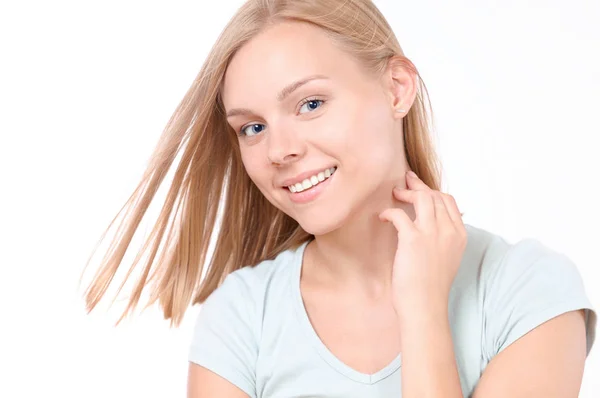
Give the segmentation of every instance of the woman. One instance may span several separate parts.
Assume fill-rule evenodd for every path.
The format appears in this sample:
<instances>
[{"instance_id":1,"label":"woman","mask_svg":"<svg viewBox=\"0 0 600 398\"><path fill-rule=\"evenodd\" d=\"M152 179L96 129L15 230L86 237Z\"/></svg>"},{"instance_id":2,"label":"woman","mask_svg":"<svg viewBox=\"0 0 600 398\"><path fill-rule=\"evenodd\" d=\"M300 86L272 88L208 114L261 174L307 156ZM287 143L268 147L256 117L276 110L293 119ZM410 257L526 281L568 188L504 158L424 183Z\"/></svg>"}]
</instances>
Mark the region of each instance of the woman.
<instances>
[{"instance_id":1,"label":"woman","mask_svg":"<svg viewBox=\"0 0 600 398\"><path fill-rule=\"evenodd\" d=\"M151 253L125 314L137 305L143 288L156 278L150 304L158 299L167 318L178 324L191 303L202 303L189 353L188 397L546 397L577 397L586 358L593 344L596 318L575 265L567 258L531 238L512 244L492 233L463 223L453 197L440 191L438 162L430 139L424 86L414 65L404 55L388 23L370 0L250 0L238 11L219 38L200 73L168 125L142 181L128 202L129 217L85 296L91 311L105 292L150 201L178 153L182 154L163 210L150 238ZM223 212L214 252L203 279L203 266L222 200ZM170 220L170 229L153 273L148 276Z\"/></svg>"}]
</instances>

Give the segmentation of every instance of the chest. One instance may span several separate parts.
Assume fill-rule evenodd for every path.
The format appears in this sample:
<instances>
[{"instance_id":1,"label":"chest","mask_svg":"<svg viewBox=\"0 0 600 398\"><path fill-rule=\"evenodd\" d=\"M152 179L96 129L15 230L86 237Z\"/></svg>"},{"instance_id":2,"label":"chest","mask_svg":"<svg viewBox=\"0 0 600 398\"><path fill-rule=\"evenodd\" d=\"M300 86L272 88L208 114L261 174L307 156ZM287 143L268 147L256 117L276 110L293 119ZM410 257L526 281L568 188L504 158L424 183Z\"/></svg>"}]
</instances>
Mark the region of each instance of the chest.
<instances>
[{"instance_id":1,"label":"chest","mask_svg":"<svg viewBox=\"0 0 600 398\"><path fill-rule=\"evenodd\" d=\"M342 362L360 373L373 374L384 368L396 358L400 351L400 333L396 314L390 305L363 305L351 304L342 300L334 300L316 296L306 296L304 303L311 325L321 341L330 352Z\"/></svg>"}]
</instances>

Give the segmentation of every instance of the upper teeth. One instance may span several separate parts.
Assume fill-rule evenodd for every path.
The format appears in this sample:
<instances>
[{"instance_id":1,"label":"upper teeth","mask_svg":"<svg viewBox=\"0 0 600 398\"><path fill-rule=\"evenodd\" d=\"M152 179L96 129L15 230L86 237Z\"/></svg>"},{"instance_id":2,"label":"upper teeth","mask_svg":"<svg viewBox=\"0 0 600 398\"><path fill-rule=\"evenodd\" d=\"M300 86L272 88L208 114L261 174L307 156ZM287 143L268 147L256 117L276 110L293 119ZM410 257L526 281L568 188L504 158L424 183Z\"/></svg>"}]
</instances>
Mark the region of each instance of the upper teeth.
<instances>
[{"instance_id":1,"label":"upper teeth","mask_svg":"<svg viewBox=\"0 0 600 398\"><path fill-rule=\"evenodd\" d=\"M300 192L309 188L323 181L328 178L333 174L337 167L334 167L327 169L323 172L321 172L304 180L301 182L291 185L287 187L292 193Z\"/></svg>"}]
</instances>

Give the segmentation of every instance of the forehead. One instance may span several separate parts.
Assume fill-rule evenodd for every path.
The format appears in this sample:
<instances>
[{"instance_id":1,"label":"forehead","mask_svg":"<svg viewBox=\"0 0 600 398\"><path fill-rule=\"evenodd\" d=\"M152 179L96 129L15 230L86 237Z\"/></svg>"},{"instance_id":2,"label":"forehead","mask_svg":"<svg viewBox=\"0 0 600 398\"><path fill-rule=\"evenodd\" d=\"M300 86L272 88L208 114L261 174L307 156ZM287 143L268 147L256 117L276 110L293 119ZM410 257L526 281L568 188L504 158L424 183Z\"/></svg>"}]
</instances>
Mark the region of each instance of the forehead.
<instances>
[{"instance_id":1,"label":"forehead","mask_svg":"<svg viewBox=\"0 0 600 398\"><path fill-rule=\"evenodd\" d=\"M255 37L238 50L232 59L225 75L223 89L223 97L226 107L247 101L260 95L267 95L274 100L277 92L283 87L291 82L311 75L320 74L340 80L352 78L352 73L357 73L357 67L353 58L336 46L322 30L307 23L295 22L283 22L267 29Z\"/></svg>"}]
</instances>

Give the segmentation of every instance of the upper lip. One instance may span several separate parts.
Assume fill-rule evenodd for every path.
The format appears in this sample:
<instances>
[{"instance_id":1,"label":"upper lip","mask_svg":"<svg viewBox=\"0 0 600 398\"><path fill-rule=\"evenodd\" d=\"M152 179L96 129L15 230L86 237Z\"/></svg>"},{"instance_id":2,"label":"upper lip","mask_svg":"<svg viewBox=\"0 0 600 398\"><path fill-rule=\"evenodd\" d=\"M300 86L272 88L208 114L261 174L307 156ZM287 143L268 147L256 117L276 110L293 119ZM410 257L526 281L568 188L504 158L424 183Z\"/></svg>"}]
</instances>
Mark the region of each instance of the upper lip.
<instances>
[{"instance_id":1,"label":"upper lip","mask_svg":"<svg viewBox=\"0 0 600 398\"><path fill-rule=\"evenodd\" d=\"M320 172L324 172L326 170L336 166L331 166L327 167L310 170L302 173L293 178L288 179L284 180L281 184L282 187L287 187L294 184L299 183L300 183L304 180L309 178L314 175L316 175Z\"/></svg>"}]
</instances>

